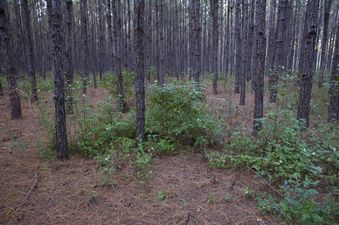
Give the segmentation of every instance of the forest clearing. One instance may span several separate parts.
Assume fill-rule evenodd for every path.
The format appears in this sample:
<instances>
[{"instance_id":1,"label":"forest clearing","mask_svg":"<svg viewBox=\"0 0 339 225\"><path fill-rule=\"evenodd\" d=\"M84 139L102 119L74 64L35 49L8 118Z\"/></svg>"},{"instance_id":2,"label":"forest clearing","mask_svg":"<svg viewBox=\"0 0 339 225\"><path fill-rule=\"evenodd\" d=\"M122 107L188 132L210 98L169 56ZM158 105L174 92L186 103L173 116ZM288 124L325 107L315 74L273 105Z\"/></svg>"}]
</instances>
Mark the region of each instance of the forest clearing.
<instances>
[{"instance_id":1,"label":"forest clearing","mask_svg":"<svg viewBox=\"0 0 339 225\"><path fill-rule=\"evenodd\" d=\"M171 224L194 225L245 224L271 225L276 224L339 224L339 18L339 2L331 0L67 0L0 0L0 224L91 224L154 225Z\"/></svg>"}]
</instances>

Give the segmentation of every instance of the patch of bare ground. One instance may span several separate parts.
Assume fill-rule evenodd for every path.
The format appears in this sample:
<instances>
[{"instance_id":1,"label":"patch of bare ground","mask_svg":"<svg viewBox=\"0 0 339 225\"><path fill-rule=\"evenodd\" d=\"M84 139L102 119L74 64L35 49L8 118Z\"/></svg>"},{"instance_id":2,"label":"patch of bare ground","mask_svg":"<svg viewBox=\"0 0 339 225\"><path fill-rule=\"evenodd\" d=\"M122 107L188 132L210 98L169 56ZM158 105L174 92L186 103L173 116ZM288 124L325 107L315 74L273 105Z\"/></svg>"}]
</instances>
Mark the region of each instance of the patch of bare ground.
<instances>
[{"instance_id":1,"label":"patch of bare ground","mask_svg":"<svg viewBox=\"0 0 339 225\"><path fill-rule=\"evenodd\" d=\"M40 225L53 224L97 224L153 225L180 224L184 225L241 224L278 224L275 219L261 215L257 208L255 200L246 198L244 191L245 186L258 191L266 188L264 184L254 176L251 172L243 170L210 170L201 154L188 153L154 159L152 167L153 177L146 186L141 184L136 175L134 170L128 166L124 167L113 176L109 181L105 181L98 171L99 166L98 162L73 154L70 160L65 162L47 161L40 158L38 151L39 140L47 138L34 107L23 101L23 120L15 121L9 119L8 99L0 98L0 105L1 114L0 119L1 142L0 159L0 224L29 224ZM89 89L89 102L94 107L105 99L106 93L101 89ZM53 106L52 96L49 94L44 97L47 103ZM165 193L167 200L161 201L157 197L159 192Z\"/></svg>"}]
</instances>

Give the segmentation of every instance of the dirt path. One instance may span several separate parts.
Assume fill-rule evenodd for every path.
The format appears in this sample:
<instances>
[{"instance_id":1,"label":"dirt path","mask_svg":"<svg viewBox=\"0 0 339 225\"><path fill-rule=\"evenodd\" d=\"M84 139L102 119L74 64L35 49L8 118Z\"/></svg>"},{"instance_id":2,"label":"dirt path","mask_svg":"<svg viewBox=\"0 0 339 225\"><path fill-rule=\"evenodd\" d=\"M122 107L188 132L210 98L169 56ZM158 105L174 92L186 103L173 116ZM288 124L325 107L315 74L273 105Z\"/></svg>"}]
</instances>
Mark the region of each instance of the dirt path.
<instances>
[{"instance_id":1,"label":"dirt path","mask_svg":"<svg viewBox=\"0 0 339 225\"><path fill-rule=\"evenodd\" d=\"M96 161L87 159L73 154L68 162L47 161L39 158L39 151L41 143L46 136L36 111L25 102L23 104L23 119L19 121L9 120L7 99L1 97L0 104L1 115L0 121L0 224L32 224L36 225L57 224L124 224L128 225L145 224L155 225L178 224L186 225L225 224L277 224L272 218L264 217L259 213L254 200L246 198L244 190L247 186L257 191L265 187L250 173L245 171L223 170L209 170L206 162L200 154L189 153L155 159L153 163L153 169L154 177L145 188L136 177L134 172L129 166L122 169L110 181L105 181L98 171L99 165ZM105 99L106 93L101 89L89 89L89 101L94 107ZM165 195L165 200L159 201L158 193ZM52 104L51 96L47 96L46 104Z\"/></svg>"}]
</instances>

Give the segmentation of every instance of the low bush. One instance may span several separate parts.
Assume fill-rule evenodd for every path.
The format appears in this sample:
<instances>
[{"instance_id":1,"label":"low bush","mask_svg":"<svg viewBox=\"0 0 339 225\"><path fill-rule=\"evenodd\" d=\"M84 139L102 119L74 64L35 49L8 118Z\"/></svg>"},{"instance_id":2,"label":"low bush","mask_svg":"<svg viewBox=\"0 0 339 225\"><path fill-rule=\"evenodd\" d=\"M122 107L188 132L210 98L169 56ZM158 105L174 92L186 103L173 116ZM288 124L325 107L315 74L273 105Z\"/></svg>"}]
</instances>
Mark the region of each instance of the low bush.
<instances>
[{"instance_id":1,"label":"low bush","mask_svg":"<svg viewBox=\"0 0 339 225\"><path fill-rule=\"evenodd\" d=\"M101 109L99 112L87 115L79 121L79 126L77 136L77 147L78 151L89 157L96 157L108 153L112 153L113 150L122 148L126 150L127 146L130 146L135 136L135 113L131 111L130 113L124 114L113 111L112 103L112 99L109 99L106 103L99 107Z\"/></svg>"},{"instance_id":2,"label":"low bush","mask_svg":"<svg viewBox=\"0 0 339 225\"><path fill-rule=\"evenodd\" d=\"M134 82L135 76L133 73L123 69L122 76L123 74L124 92L126 100L129 100L133 98L134 94ZM116 90L116 75L114 74L109 74L105 76L104 77L100 83L105 89L109 91L112 96L116 96L117 95Z\"/></svg>"},{"instance_id":3,"label":"low bush","mask_svg":"<svg viewBox=\"0 0 339 225\"><path fill-rule=\"evenodd\" d=\"M152 85L149 90L148 101L148 109L146 116L146 128L148 133L158 135L160 139L176 140L184 144L192 144L198 147L204 146L210 144L215 144L222 141L224 128L221 121L210 113L208 111L206 107L206 102L203 94L195 89L193 84L183 84L165 85L163 88L156 85Z\"/></svg>"},{"instance_id":4,"label":"low bush","mask_svg":"<svg viewBox=\"0 0 339 225\"><path fill-rule=\"evenodd\" d=\"M303 133L300 124L295 118L293 112L288 110L283 110L278 113L271 113L263 120L264 124L264 129L254 138L241 136L240 133L236 133L231 144L227 146L225 155L229 157L235 166L246 166L252 168L260 175L267 178L272 185L279 188L282 195L277 198L271 196L259 198L259 205L263 212L277 213L285 220L290 222L304 224L332 224L338 217L338 209L339 205L333 202L333 198L338 199L338 189L339 155L337 150L338 142L338 130L334 126L326 124L311 128ZM318 194L317 189L321 189L325 185L326 187L325 193L329 192L331 196L332 200L328 201Z\"/></svg>"}]
</instances>

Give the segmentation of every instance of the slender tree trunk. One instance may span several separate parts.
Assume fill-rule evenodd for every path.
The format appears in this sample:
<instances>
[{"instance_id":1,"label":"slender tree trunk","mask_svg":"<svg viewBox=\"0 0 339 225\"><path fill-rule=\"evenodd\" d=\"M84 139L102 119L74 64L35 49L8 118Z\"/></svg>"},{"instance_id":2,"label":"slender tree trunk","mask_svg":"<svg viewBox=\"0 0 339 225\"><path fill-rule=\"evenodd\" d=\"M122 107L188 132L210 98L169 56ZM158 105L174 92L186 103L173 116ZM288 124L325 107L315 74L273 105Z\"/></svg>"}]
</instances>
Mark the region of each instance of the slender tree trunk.
<instances>
[{"instance_id":1,"label":"slender tree trunk","mask_svg":"<svg viewBox=\"0 0 339 225\"><path fill-rule=\"evenodd\" d=\"M159 55L159 65L158 80L158 84L163 87L165 78L164 77L164 72L165 54L166 50L165 46L164 29L164 4L163 0L157 0L158 8L158 18L159 22L158 27L159 37L158 35L159 41L158 49Z\"/></svg>"},{"instance_id":2,"label":"slender tree trunk","mask_svg":"<svg viewBox=\"0 0 339 225\"><path fill-rule=\"evenodd\" d=\"M21 119L22 117L21 105L20 96L17 90L17 74L16 61L14 57L13 48L14 46L11 34L9 28L10 21L9 20L9 13L8 8L7 1L3 0L0 0L0 43L1 49L0 47L0 52L4 61L4 70L5 70L8 83L8 92L11 114L11 119Z\"/></svg>"},{"instance_id":3,"label":"slender tree trunk","mask_svg":"<svg viewBox=\"0 0 339 225\"><path fill-rule=\"evenodd\" d=\"M197 89L200 90L200 84L201 64L201 32L200 13L200 0L193 0L193 15L194 31L193 35L194 39L193 43L194 55L194 60L193 58L194 64L194 69L193 78Z\"/></svg>"},{"instance_id":4,"label":"slender tree trunk","mask_svg":"<svg viewBox=\"0 0 339 225\"><path fill-rule=\"evenodd\" d=\"M252 77L254 77L255 63L254 59L256 52L254 51L256 51L254 47L255 45L254 43L256 39L255 26L254 22L255 4L255 0L252 0L251 3L250 19L249 24L248 44L249 56L249 64L247 77L247 81L252 80Z\"/></svg>"},{"instance_id":5,"label":"slender tree trunk","mask_svg":"<svg viewBox=\"0 0 339 225\"><path fill-rule=\"evenodd\" d=\"M212 54L212 63L213 83L213 94L217 94L218 74L218 52L219 32L219 28L218 23L219 19L218 15L219 11L219 4L218 0L210 0L210 4L212 21L212 47L213 45Z\"/></svg>"},{"instance_id":6,"label":"slender tree trunk","mask_svg":"<svg viewBox=\"0 0 339 225\"><path fill-rule=\"evenodd\" d=\"M136 0L134 1L135 31L135 37L136 59L136 82L135 86L136 90L135 89L136 97L136 137L139 144L143 143L145 135L145 98L144 75L144 20L145 0Z\"/></svg>"},{"instance_id":7,"label":"slender tree trunk","mask_svg":"<svg viewBox=\"0 0 339 225\"><path fill-rule=\"evenodd\" d=\"M241 75L239 79L240 93L240 105L245 105L246 91L246 84L247 70L249 65L248 62L248 48L247 43L248 45L248 39L247 35L248 31L247 27L248 17L248 4L247 0L242 0L242 14L241 25L242 27L241 32L241 36L242 42L241 40L242 56Z\"/></svg>"},{"instance_id":8,"label":"slender tree trunk","mask_svg":"<svg viewBox=\"0 0 339 225\"><path fill-rule=\"evenodd\" d=\"M255 134L262 129L263 108L264 98L264 83L265 63L266 43L265 30L266 22L265 24L266 18L266 0L257 0L256 3L256 16L257 20L256 31L256 41L255 45L256 55L254 59L255 61L255 70L254 82L253 82L255 94L254 114L253 129L253 133Z\"/></svg>"},{"instance_id":9,"label":"slender tree trunk","mask_svg":"<svg viewBox=\"0 0 339 225\"><path fill-rule=\"evenodd\" d=\"M32 26L31 22L30 11L28 5L28 0L22 0L22 7L24 14L25 19L24 19L26 30L28 54L29 65L29 69L28 72L31 84L31 92L32 90L31 97L31 101L33 102L37 102L38 100L38 96L36 84L36 67L35 69L36 63L34 49L33 35L32 30Z\"/></svg>"},{"instance_id":10,"label":"slender tree trunk","mask_svg":"<svg viewBox=\"0 0 339 225\"><path fill-rule=\"evenodd\" d=\"M113 42L115 50L114 59L116 60L114 60L116 71L115 70L116 76L116 81L117 103L117 107L118 111L123 112L125 111L124 94L123 84L122 65L122 48L121 50L122 42L122 30L120 29L122 25L121 18L121 4L120 0L113 0L112 8L113 14Z\"/></svg>"},{"instance_id":11,"label":"slender tree trunk","mask_svg":"<svg viewBox=\"0 0 339 225\"><path fill-rule=\"evenodd\" d=\"M72 88L74 77L73 72L74 74L73 67L73 52L72 54L73 46L73 23L74 19L73 8L73 1L71 0L67 0L66 3L66 26L67 30L66 35L66 41L65 62L65 66L66 90L65 88L66 94L66 109L67 113L73 113L73 103Z\"/></svg>"},{"instance_id":12,"label":"slender tree trunk","mask_svg":"<svg viewBox=\"0 0 339 225\"><path fill-rule=\"evenodd\" d=\"M87 82L89 78L89 54L88 35L88 17L87 15L88 11L87 0L81 0L80 3L81 26L81 32L82 48L83 52L82 57L82 64L83 70L82 74L83 86L83 94L87 94Z\"/></svg>"},{"instance_id":13,"label":"slender tree trunk","mask_svg":"<svg viewBox=\"0 0 339 225\"><path fill-rule=\"evenodd\" d=\"M339 21L337 21L336 36L334 54L331 71L331 78L330 85L329 89L330 101L328 112L329 112L329 116L328 120L331 121L339 121Z\"/></svg>"},{"instance_id":14,"label":"slender tree trunk","mask_svg":"<svg viewBox=\"0 0 339 225\"><path fill-rule=\"evenodd\" d=\"M104 21L104 17L102 14L103 12L102 7L103 9L104 0L99 0L98 3L98 9L99 29L98 33L99 31L99 79L102 80L104 71L105 47L105 30Z\"/></svg>"},{"instance_id":15,"label":"slender tree trunk","mask_svg":"<svg viewBox=\"0 0 339 225\"><path fill-rule=\"evenodd\" d=\"M4 96L4 94L2 82L1 77L0 79L0 96ZM1 61L3 59L1 58L0 58Z\"/></svg>"},{"instance_id":16,"label":"slender tree trunk","mask_svg":"<svg viewBox=\"0 0 339 225\"><path fill-rule=\"evenodd\" d=\"M60 160L65 160L69 158L68 151L67 141L66 118L65 107L64 84L64 59L63 61L64 54L63 49L64 43L62 23L62 5L61 0L52 0L53 8L53 17L52 21L53 25L53 40L54 62L54 72L55 94L54 98L55 100L55 125L56 135L57 157Z\"/></svg>"},{"instance_id":17,"label":"slender tree trunk","mask_svg":"<svg viewBox=\"0 0 339 225\"><path fill-rule=\"evenodd\" d=\"M285 71L286 65L286 61L287 57L286 55L287 51L286 46L286 37L287 27L286 20L287 20L286 16L287 12L288 0L279 0L278 15L277 24L275 32L275 39L276 41L275 46L274 67L272 72L269 78L270 98L270 103L275 103L277 99L277 88L279 76L280 75Z\"/></svg>"},{"instance_id":18,"label":"slender tree trunk","mask_svg":"<svg viewBox=\"0 0 339 225\"><path fill-rule=\"evenodd\" d=\"M225 67L225 76L228 76L230 73L230 37L230 33L231 27L230 23L231 11L231 4L229 1L227 4L227 15L226 20L225 37L224 55Z\"/></svg>"},{"instance_id":19,"label":"slender tree trunk","mask_svg":"<svg viewBox=\"0 0 339 225\"><path fill-rule=\"evenodd\" d=\"M303 123L303 127L307 128L309 125L310 104L311 98L312 84L314 72L314 61L316 58L316 54L315 50L318 26L317 22L318 18L318 14L319 0L307 1L307 3L304 24L303 38L301 44L300 58L299 65L299 79L298 84L300 89L299 92L299 98L297 118Z\"/></svg>"},{"instance_id":20,"label":"slender tree trunk","mask_svg":"<svg viewBox=\"0 0 339 225\"><path fill-rule=\"evenodd\" d=\"M319 76L318 87L321 88L323 87L324 79L324 75L326 62L325 58L327 46L328 38L328 27L330 15L331 6L332 4L332 0L324 0L324 17L323 28L322 43L321 54L320 71Z\"/></svg>"},{"instance_id":21,"label":"slender tree trunk","mask_svg":"<svg viewBox=\"0 0 339 225\"><path fill-rule=\"evenodd\" d=\"M235 41L236 54L236 58L235 73L235 93L239 94L240 92L240 87L239 89L240 81L240 77L242 76L241 72L242 62L242 50L241 27L241 0L236 0L235 11L235 31L234 35Z\"/></svg>"},{"instance_id":22,"label":"slender tree trunk","mask_svg":"<svg viewBox=\"0 0 339 225\"><path fill-rule=\"evenodd\" d=\"M271 0L270 3L269 25L269 29L268 46L267 50L268 50L267 54L266 67L271 70L273 69L274 60L275 52L274 42L275 34L275 27L276 9L276 0Z\"/></svg>"}]
</instances>

